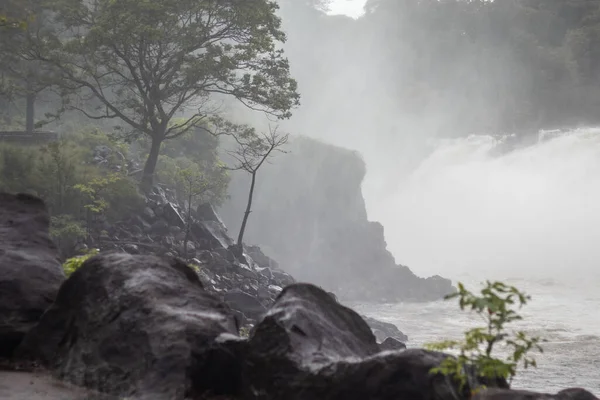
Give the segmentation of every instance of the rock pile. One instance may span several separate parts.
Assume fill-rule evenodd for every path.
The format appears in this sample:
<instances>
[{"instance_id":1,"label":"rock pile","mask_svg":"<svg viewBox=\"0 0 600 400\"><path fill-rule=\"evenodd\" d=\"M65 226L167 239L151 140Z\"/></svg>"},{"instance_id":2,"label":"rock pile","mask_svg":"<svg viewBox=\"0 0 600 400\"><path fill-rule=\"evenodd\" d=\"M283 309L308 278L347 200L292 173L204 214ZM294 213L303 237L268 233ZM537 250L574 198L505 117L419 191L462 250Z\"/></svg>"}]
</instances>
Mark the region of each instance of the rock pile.
<instances>
[{"instance_id":1,"label":"rock pile","mask_svg":"<svg viewBox=\"0 0 600 400\"><path fill-rule=\"evenodd\" d=\"M0 307L1 334L13 332L10 353L13 361L40 363L60 379L119 398L151 400L216 399L225 396L229 399L344 400L364 399L459 400L471 398L470 387L459 388L454 380L430 371L449 355L417 349L401 350L392 339L378 346L373 330L360 315L339 303L333 295L311 284L287 284L270 304L263 303L243 290L219 292L220 284L205 287L196 268L176 258L109 252L90 258L64 282L53 247L47 237L48 219L42 201L28 196L0 195L0 233L1 241L0 277L9 276L9 280L0 281ZM576 388L553 396L509 390L505 381L483 381L472 373L469 385L482 383L491 389L477 395L478 400L599 400L590 393ZM240 282L258 290L274 279L275 265L259 267L247 252L242 255L247 263L228 261L235 269L222 275L239 275ZM256 321L248 339L239 337L239 315L228 304L242 304ZM198 250L218 254L225 260L231 257L227 251ZM210 269L212 264L199 260L202 268ZM20 290L6 290L10 284Z\"/></svg>"},{"instance_id":2,"label":"rock pile","mask_svg":"<svg viewBox=\"0 0 600 400\"><path fill-rule=\"evenodd\" d=\"M49 238L49 217L44 204L40 199L28 195L20 194L16 196L0 193L0 358L10 356L23 337L38 321L43 313L53 302L60 286L65 279L56 248Z\"/></svg>"},{"instance_id":3,"label":"rock pile","mask_svg":"<svg viewBox=\"0 0 600 400\"><path fill-rule=\"evenodd\" d=\"M218 214L210 204L201 204L194 210L189 228L190 232L186 250L184 246L187 227L186 223L187 217L170 190L161 186L155 186L146 199L146 207L137 214L132 216L126 221L106 227L107 235L98 245L102 251L117 251L132 254L146 254L182 258L195 268L205 289L227 304L233 309L242 325L253 324L274 301L284 287L295 283L295 279L280 268L279 264L266 255L256 246L245 246L241 255L236 251L234 241L229 235L226 227ZM409 339L393 325L369 319L369 323L375 330L378 340L382 341L389 337L404 342Z\"/></svg>"}]
</instances>

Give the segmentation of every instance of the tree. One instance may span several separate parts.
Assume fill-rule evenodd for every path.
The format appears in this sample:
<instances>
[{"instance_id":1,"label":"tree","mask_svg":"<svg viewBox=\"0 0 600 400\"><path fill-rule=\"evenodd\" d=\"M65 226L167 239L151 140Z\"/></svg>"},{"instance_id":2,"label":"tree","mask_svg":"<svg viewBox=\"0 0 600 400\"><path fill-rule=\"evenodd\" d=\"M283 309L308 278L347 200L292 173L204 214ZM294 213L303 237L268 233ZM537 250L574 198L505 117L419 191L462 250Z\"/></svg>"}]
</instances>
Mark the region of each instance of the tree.
<instances>
[{"instance_id":1,"label":"tree","mask_svg":"<svg viewBox=\"0 0 600 400\"><path fill-rule=\"evenodd\" d=\"M240 252L243 245L243 238L248 220L251 210L255 187L257 173L261 166L271 158L276 153L287 153L281 148L287 144L289 137L288 133L283 135L278 132L277 126L275 129L269 128L269 134L257 135L253 129L246 129L243 133L232 136L237 143L237 147L228 153L238 162L233 169L245 171L251 175L251 180L246 208L243 217L236 244Z\"/></svg>"},{"instance_id":2,"label":"tree","mask_svg":"<svg viewBox=\"0 0 600 400\"><path fill-rule=\"evenodd\" d=\"M8 0L8 7L12 10L11 17L5 17L3 25L0 17L0 95L10 103L23 99L25 100L25 132L32 133L36 127L35 115L35 104L39 94L56 83L51 70L37 62L31 50L31 45L37 38L49 36L53 28L47 17L48 13L46 2L39 0ZM42 125L41 121L36 125Z\"/></svg>"},{"instance_id":3,"label":"tree","mask_svg":"<svg viewBox=\"0 0 600 400\"><path fill-rule=\"evenodd\" d=\"M520 331L513 334L506 331L506 324L523 319L513 308L516 304L520 308L528 302L531 298L514 287L508 286L501 282L488 282L482 290L480 297L465 289L464 284L458 283L458 292L446 296L446 300L458 298L461 311L466 308L476 312L485 322L486 326L471 329L464 333L464 341L446 341L427 345L428 349L442 351L452 349L460 351L458 357L447 357L439 367L432 369L431 373L439 373L452 377L460 383L461 390L468 387L475 391L480 389L469 382L469 369L474 368L477 375L490 380L507 379L510 386L517 371L517 367L522 364L524 368L537 366L535 359L528 354L533 350L543 351L539 344L543 340L538 337L528 337L526 333ZM494 348L499 344L504 344L509 351L509 355L504 360L494 357Z\"/></svg>"},{"instance_id":4,"label":"tree","mask_svg":"<svg viewBox=\"0 0 600 400\"><path fill-rule=\"evenodd\" d=\"M278 6L274 0L241 0L219 1L189 0L98 0L90 3L77 0L54 0L57 19L64 26L60 39L56 36L38 44L38 59L58 69L65 83L63 88L72 95L77 94L80 103L72 102L72 96L66 104L68 108L78 110L91 119L119 119L128 129L117 126L121 133L128 135L145 135L151 140L151 147L143 170L142 187L147 190L151 185L162 143L184 134L217 112L217 97L236 99L249 108L261 111L278 118L290 118L292 109L299 104L296 82L290 77L288 62L278 44L286 40L276 13ZM92 99L101 105L94 110L84 107ZM169 123L175 118L184 116L184 120L176 124Z\"/></svg>"},{"instance_id":5,"label":"tree","mask_svg":"<svg viewBox=\"0 0 600 400\"><path fill-rule=\"evenodd\" d=\"M187 259L188 253L188 243L190 238L191 226L193 221L192 210L192 204L201 196L210 190L210 184L207 178L196 164L188 168L179 170L179 179L183 185L185 194L187 196L186 203L187 207L186 211L185 234L183 245L183 257Z\"/></svg>"}]
</instances>

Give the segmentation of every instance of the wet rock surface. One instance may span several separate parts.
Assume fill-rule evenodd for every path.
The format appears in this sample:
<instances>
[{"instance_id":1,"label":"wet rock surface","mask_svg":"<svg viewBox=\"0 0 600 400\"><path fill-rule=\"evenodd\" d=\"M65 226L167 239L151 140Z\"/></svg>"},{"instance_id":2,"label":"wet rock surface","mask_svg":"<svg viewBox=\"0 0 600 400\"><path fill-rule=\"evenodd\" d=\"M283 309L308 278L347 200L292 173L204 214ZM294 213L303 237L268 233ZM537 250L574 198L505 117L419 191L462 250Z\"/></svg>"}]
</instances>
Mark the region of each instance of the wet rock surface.
<instances>
[{"instance_id":1,"label":"wet rock surface","mask_svg":"<svg viewBox=\"0 0 600 400\"><path fill-rule=\"evenodd\" d=\"M261 170L261 177L256 186L257 193L263 193L253 201L252 222L244 237L266 249L273 249L272 256L298 280L314 283L334 293L343 301L377 302L434 301L453 291L451 280L439 277L426 278L417 276L407 267L399 264L387 248L383 227L381 223L369 220L361 188L366 172L366 166L358 153L311 139L299 137L290 142L290 153L273 165L265 165ZM229 187L230 199L220 208L221 216L229 228L236 230L240 225L239 211L244 208L247 195L247 175L233 171Z\"/></svg>"},{"instance_id":2,"label":"wet rock surface","mask_svg":"<svg viewBox=\"0 0 600 400\"><path fill-rule=\"evenodd\" d=\"M363 317L338 302L336 294L310 284L299 284L256 246L233 249L225 227L210 206L198 211L195 224L211 226L192 238L186 261L171 257L186 254L182 246L185 234L177 218L181 211L165 191L156 189L148 199L147 206L129 221L111 227L106 239L99 243L105 252L88 260L65 281L52 246L47 239L47 215L40 200L29 197L0 197L0 269L16 260L33 277L22 284L36 294L12 291L13 301L0 304L2 323L7 320L6 305L35 305L35 311L23 318L23 339L13 354L13 361L23 365L43 365L57 378L77 386L60 386L46 374L26 389L0 383L1 396L8 399L45 398L54 400L115 397L148 400L220 399L329 400L400 399L423 400L466 400L471 398L470 387L459 390L454 380L429 372L449 355L417 349L405 350L403 342L408 338L392 324ZM576 388L553 395L494 389L507 387L506 382L481 382L472 374L470 384L484 383L489 389L479 394L478 400L597 400L592 394ZM248 329L239 324L252 324L248 339L239 336ZM37 236L23 237L32 228L39 229ZM6 293L6 287L0 274L0 294ZM48 282L41 282L47 268L50 272ZM13 375L16 383L29 375ZM94 392L78 391L77 387L87 387Z\"/></svg>"},{"instance_id":3,"label":"wet rock surface","mask_svg":"<svg viewBox=\"0 0 600 400\"><path fill-rule=\"evenodd\" d=\"M564 390L554 395L518 390L489 389L481 392L474 396L472 400L598 400L598 398L591 393L583 389L570 389Z\"/></svg>"},{"instance_id":4,"label":"wet rock surface","mask_svg":"<svg viewBox=\"0 0 600 400\"><path fill-rule=\"evenodd\" d=\"M24 336L38 321L46 309L52 304L65 277L56 248L49 238L49 215L43 202L35 197L23 194L15 195L0 193L0 357L10 357Z\"/></svg>"},{"instance_id":5,"label":"wet rock surface","mask_svg":"<svg viewBox=\"0 0 600 400\"><path fill-rule=\"evenodd\" d=\"M335 301L328 293L315 286L307 284L297 284L286 287L263 319L257 323L249 341L243 376L245 398L302 400L317 399L337 399L341 400L364 399L409 399L418 400L467 398L468 388L461 392L452 380L440 375L430 373L431 368L438 366L447 355L418 349L382 353L370 328L358 314Z\"/></svg>"},{"instance_id":6,"label":"wet rock surface","mask_svg":"<svg viewBox=\"0 0 600 400\"><path fill-rule=\"evenodd\" d=\"M195 272L180 261L154 257L112 253L91 258L67 280L60 290L55 302L42 317L38 325L28 333L17 352L18 357L38 360L63 380L114 395L143 395L143 398L170 399L183 398L193 393L223 390L222 376L228 376L232 357L229 351L221 348L215 339L222 334L237 335L238 325L232 311L218 299L204 290Z\"/></svg>"}]
</instances>

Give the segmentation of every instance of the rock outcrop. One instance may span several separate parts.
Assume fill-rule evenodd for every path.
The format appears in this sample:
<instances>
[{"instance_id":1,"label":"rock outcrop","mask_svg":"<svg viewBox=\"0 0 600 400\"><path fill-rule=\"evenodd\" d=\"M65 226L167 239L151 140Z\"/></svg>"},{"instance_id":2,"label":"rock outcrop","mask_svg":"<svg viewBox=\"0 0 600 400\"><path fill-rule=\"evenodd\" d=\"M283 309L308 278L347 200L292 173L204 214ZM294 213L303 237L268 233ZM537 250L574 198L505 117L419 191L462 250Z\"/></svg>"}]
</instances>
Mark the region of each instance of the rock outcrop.
<instances>
[{"instance_id":1,"label":"rock outcrop","mask_svg":"<svg viewBox=\"0 0 600 400\"><path fill-rule=\"evenodd\" d=\"M20 358L31 358L41 362L58 376L72 383L119 396L139 395L146 399L181 399L194 393L219 392L230 386L232 354L228 349L221 348L216 338L223 334L236 335L239 327L232 311L216 297L206 292L193 269L174 259L161 259L156 257L113 253L93 257L71 276L60 289L55 302L43 316L37 326L28 333L17 352Z\"/></svg>"},{"instance_id":2,"label":"rock outcrop","mask_svg":"<svg viewBox=\"0 0 600 400\"><path fill-rule=\"evenodd\" d=\"M369 327L357 313L339 304L324 291L312 285L297 284L286 287L264 318L256 325L249 341L243 377L246 398L303 400L324 399L334 400L373 399L388 400L405 399L418 400L468 398L469 388L460 391L454 380L438 374L431 374L430 370L438 365L448 355L417 349L402 351L381 351ZM472 382L478 382L476 377L472 375ZM499 384L506 387L506 383Z\"/></svg>"},{"instance_id":3,"label":"rock outcrop","mask_svg":"<svg viewBox=\"0 0 600 400\"><path fill-rule=\"evenodd\" d=\"M422 278L417 276L407 267L398 264L387 249L382 224L368 220L365 203L361 191L361 185L366 172L365 164L357 153L306 138L294 138L288 154L277 158L275 165L265 165L260 171L255 190L252 214L245 237L270 253L285 269L299 280L316 283L346 300L385 302L437 300L452 291L451 281L440 277ZM237 229L241 223L239 210L243 209L247 197L248 175L233 173L230 185L230 200L219 210L225 222L231 229Z\"/></svg>"},{"instance_id":4,"label":"rock outcrop","mask_svg":"<svg viewBox=\"0 0 600 400\"><path fill-rule=\"evenodd\" d=\"M49 238L49 217L44 203L38 198L23 194L15 195L0 193L0 357L9 357L28 331L36 324L46 309L52 304L65 277L56 248Z\"/></svg>"},{"instance_id":5,"label":"rock outcrop","mask_svg":"<svg viewBox=\"0 0 600 400\"><path fill-rule=\"evenodd\" d=\"M536 393L522 390L488 389L475 395L472 400L598 400L596 396L583 389L570 389L564 390L554 395L540 393Z\"/></svg>"}]
</instances>

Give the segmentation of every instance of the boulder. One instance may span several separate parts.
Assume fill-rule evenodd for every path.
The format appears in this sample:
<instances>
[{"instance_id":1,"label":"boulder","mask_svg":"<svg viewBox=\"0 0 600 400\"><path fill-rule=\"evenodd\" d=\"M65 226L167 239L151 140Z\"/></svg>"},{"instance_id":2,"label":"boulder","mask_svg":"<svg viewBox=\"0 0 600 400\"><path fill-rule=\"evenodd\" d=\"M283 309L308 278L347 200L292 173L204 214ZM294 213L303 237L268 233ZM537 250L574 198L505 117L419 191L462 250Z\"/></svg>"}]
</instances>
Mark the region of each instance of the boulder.
<instances>
[{"instance_id":1,"label":"boulder","mask_svg":"<svg viewBox=\"0 0 600 400\"><path fill-rule=\"evenodd\" d=\"M408 337L402 332L392 323L384 322L369 317L363 316L362 317L373 330L377 340L382 341L389 337L396 339L401 342L405 342L408 341Z\"/></svg>"},{"instance_id":2,"label":"boulder","mask_svg":"<svg viewBox=\"0 0 600 400\"><path fill-rule=\"evenodd\" d=\"M39 323L26 337L17 351L18 356L39 361L59 377L77 385L83 386L116 396L133 396L146 399L181 399L194 393L210 392L229 394L237 385L231 371L236 370L237 356L220 341L215 339L221 335L237 335L238 325L231 309L204 290L196 273L180 260L109 252L91 258L62 285L55 302L44 315Z\"/></svg>"},{"instance_id":3,"label":"boulder","mask_svg":"<svg viewBox=\"0 0 600 400\"><path fill-rule=\"evenodd\" d=\"M170 226L175 226L181 228L185 228L185 221L178 209L179 208L169 201L163 208L163 213L164 217Z\"/></svg>"},{"instance_id":4,"label":"boulder","mask_svg":"<svg viewBox=\"0 0 600 400\"><path fill-rule=\"evenodd\" d=\"M228 236L226 228L220 223L212 221L202 221L192 224L191 231L197 241L206 243L206 245L200 248L210 250L220 248L228 248L234 244L234 241Z\"/></svg>"},{"instance_id":5,"label":"boulder","mask_svg":"<svg viewBox=\"0 0 600 400\"><path fill-rule=\"evenodd\" d=\"M266 312L266 307L256 297L237 289L226 292L223 296L224 300L231 308L240 312L250 319L257 320Z\"/></svg>"},{"instance_id":6,"label":"boulder","mask_svg":"<svg viewBox=\"0 0 600 400\"><path fill-rule=\"evenodd\" d=\"M589 392L583 389L566 389L554 395L548 394L538 393L521 390L493 389L487 389L476 394L473 398L473 400L598 400L598 398Z\"/></svg>"},{"instance_id":7,"label":"boulder","mask_svg":"<svg viewBox=\"0 0 600 400\"><path fill-rule=\"evenodd\" d=\"M220 217L213 207L210 203L202 203L197 207L196 212L196 218L201 221L210 221L219 223L224 226L224 224Z\"/></svg>"},{"instance_id":8,"label":"boulder","mask_svg":"<svg viewBox=\"0 0 600 400\"><path fill-rule=\"evenodd\" d=\"M46 309L52 304L65 277L56 248L49 237L49 216L43 201L36 197L23 194L14 195L0 192L0 357L10 357L27 332L37 323Z\"/></svg>"},{"instance_id":9,"label":"boulder","mask_svg":"<svg viewBox=\"0 0 600 400\"><path fill-rule=\"evenodd\" d=\"M244 246L245 251L261 268L278 269L280 268L277 262L264 254L264 252L257 246Z\"/></svg>"},{"instance_id":10,"label":"boulder","mask_svg":"<svg viewBox=\"0 0 600 400\"><path fill-rule=\"evenodd\" d=\"M295 284L285 288L265 316L255 326L249 341L243 369L243 389L247 398L262 399L310 400L317 399L340 400L362 400L366 399L391 400L403 399L420 400L445 400L468 399L469 387L460 392L454 380L438 374L430 374L431 369L437 366L448 356L441 353L415 349L398 352L381 352L370 327L356 312L339 304L328 293L311 284ZM479 383L474 376L470 376L472 382Z\"/></svg>"},{"instance_id":11,"label":"boulder","mask_svg":"<svg viewBox=\"0 0 600 400\"><path fill-rule=\"evenodd\" d=\"M390 337L387 337L379 346L382 351L391 351L402 350L406 349L406 345L400 341L394 338Z\"/></svg>"}]
</instances>

